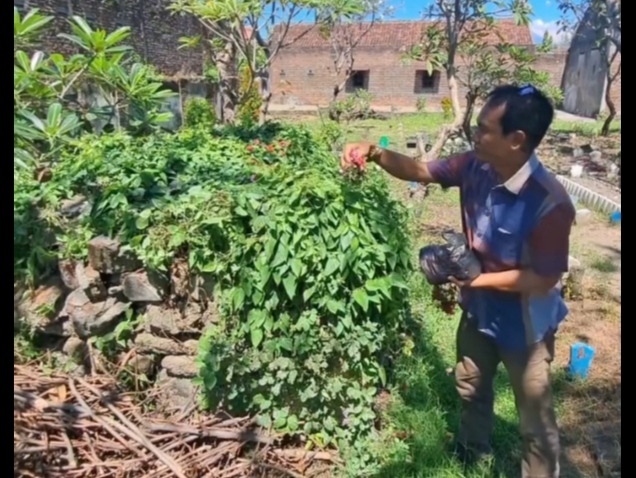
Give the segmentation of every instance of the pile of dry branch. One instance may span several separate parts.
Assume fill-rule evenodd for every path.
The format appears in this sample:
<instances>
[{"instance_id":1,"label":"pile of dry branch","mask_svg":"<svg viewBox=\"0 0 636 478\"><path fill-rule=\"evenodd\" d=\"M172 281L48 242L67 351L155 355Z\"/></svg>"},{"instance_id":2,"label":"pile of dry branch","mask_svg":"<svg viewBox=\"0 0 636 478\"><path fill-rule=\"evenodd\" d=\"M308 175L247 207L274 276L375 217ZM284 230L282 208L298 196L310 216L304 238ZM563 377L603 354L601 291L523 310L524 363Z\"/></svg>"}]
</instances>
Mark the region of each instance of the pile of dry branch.
<instances>
[{"instance_id":1,"label":"pile of dry branch","mask_svg":"<svg viewBox=\"0 0 636 478\"><path fill-rule=\"evenodd\" d=\"M73 378L63 375L45 375L35 366L14 365L14 477L83 477L188 478L297 477L321 475L328 465L317 465L317 460L333 460L329 453L308 453L303 450L278 448L275 438L254 426L253 420L246 418L232 418L226 415L198 415L191 409L170 420L144 412L141 406L129 395L119 393L115 380L110 377Z\"/></svg>"}]
</instances>

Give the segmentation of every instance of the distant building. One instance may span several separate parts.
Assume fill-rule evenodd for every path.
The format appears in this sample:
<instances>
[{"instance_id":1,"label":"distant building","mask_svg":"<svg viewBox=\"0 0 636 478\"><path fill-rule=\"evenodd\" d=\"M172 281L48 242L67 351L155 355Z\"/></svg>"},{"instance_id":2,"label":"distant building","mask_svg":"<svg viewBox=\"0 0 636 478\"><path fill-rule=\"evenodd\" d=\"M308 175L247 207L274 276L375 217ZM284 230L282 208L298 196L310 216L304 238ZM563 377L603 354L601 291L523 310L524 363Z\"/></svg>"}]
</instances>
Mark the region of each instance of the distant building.
<instances>
[{"instance_id":1,"label":"distant building","mask_svg":"<svg viewBox=\"0 0 636 478\"><path fill-rule=\"evenodd\" d=\"M428 108L438 108L441 100L449 95L445 73L436 71L429 75L423 62L412 62L406 65L402 59L405 48L418 42L427 23L420 21L376 22L354 51L354 72L343 96L357 88L367 90L373 97L374 107L414 109L419 99L424 98ZM336 82L330 44L313 25L299 24L290 26L286 39L299 38L291 44L282 48L271 66L271 88L273 95L272 103L279 109L291 109L304 106L325 106L329 104ZM517 25L512 19L499 19L494 26L499 35L493 34L486 40L493 44L499 43L500 39L517 46L532 47L533 41L529 27ZM551 53L541 54L535 64L537 69L548 73L553 85L560 86L565 62L566 51L560 50ZM615 95L620 109L620 86Z\"/></svg>"}]
</instances>

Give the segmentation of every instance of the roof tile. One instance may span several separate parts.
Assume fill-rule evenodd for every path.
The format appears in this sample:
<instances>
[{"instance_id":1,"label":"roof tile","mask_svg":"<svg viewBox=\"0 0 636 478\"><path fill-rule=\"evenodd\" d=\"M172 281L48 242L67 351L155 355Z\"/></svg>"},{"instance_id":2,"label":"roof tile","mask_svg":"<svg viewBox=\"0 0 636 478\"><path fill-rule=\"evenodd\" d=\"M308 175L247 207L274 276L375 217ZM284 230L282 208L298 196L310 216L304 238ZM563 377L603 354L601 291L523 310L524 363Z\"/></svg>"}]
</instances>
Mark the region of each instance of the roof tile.
<instances>
[{"instance_id":1,"label":"roof tile","mask_svg":"<svg viewBox=\"0 0 636 478\"><path fill-rule=\"evenodd\" d=\"M424 29L434 22L418 21L387 21L374 24L358 45L358 47L400 49L417 43L420 39ZM329 43L320 33L315 24L299 23L290 26L285 40L286 44L293 41L291 45L286 46L287 49L328 47ZM496 29L503 40L514 45L525 46L533 44L532 37L529 26L517 25L513 19L499 19L495 21ZM487 42L492 44L499 43L499 38L494 32L486 38ZM351 27L361 29L366 27L356 23Z\"/></svg>"}]
</instances>

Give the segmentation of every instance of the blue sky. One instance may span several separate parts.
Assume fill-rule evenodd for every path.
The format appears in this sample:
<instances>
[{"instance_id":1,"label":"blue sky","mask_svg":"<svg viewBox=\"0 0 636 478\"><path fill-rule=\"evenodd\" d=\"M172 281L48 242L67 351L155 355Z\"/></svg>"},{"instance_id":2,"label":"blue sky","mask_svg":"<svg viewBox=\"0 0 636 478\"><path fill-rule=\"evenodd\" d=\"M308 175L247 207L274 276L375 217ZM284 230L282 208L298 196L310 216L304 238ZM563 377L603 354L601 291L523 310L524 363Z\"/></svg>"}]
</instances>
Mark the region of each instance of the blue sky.
<instances>
[{"instance_id":1,"label":"blue sky","mask_svg":"<svg viewBox=\"0 0 636 478\"><path fill-rule=\"evenodd\" d=\"M531 0L530 3L533 8L534 14L531 25L531 30L536 41L540 41L545 31L549 31L554 37L558 37L558 27L557 23L560 13L558 9L556 0ZM394 13L394 19L399 20L412 20L421 18L422 7L429 3L425 0L388 0L395 8Z\"/></svg>"}]
</instances>

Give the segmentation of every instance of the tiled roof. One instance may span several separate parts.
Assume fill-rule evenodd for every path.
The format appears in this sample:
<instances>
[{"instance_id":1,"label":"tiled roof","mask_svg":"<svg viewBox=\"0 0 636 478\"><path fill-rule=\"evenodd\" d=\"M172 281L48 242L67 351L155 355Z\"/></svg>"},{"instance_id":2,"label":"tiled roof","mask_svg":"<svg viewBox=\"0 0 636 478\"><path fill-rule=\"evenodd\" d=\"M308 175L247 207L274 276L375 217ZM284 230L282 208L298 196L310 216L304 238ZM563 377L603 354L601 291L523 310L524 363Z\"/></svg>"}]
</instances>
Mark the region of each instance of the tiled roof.
<instances>
[{"instance_id":1,"label":"tiled roof","mask_svg":"<svg viewBox=\"0 0 636 478\"><path fill-rule=\"evenodd\" d=\"M358 45L358 47L400 49L415 44L420 40L424 29L433 23L422 21L387 21L374 24ZM291 25L285 38L285 44L297 38L288 48L311 48L328 47L329 43L320 33L318 28L314 24L300 24ZM495 23L495 28L503 40L514 45L532 45L533 43L529 26L516 25L513 19L497 19ZM485 39L490 43L494 44L500 42L499 38L494 32ZM358 24L350 28L367 28Z\"/></svg>"}]
</instances>

